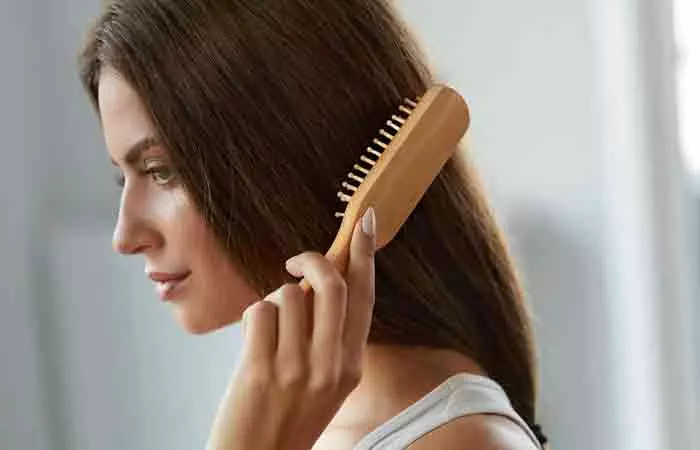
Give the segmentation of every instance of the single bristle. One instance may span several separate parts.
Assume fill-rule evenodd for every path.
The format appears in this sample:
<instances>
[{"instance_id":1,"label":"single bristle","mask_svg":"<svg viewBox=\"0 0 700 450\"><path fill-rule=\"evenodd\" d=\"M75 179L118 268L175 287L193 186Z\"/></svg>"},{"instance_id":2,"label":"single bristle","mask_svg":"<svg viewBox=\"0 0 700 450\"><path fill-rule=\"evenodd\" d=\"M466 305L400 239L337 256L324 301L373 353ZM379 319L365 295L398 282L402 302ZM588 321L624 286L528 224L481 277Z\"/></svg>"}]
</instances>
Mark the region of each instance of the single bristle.
<instances>
[{"instance_id":1,"label":"single bristle","mask_svg":"<svg viewBox=\"0 0 700 450\"><path fill-rule=\"evenodd\" d=\"M351 196L341 192L338 192L338 197L341 201L345 202L349 202L351 198Z\"/></svg>"},{"instance_id":2,"label":"single bristle","mask_svg":"<svg viewBox=\"0 0 700 450\"><path fill-rule=\"evenodd\" d=\"M406 98L404 99L405 103L406 103L413 108L416 108L418 106L417 103L410 99Z\"/></svg>"},{"instance_id":3,"label":"single bristle","mask_svg":"<svg viewBox=\"0 0 700 450\"><path fill-rule=\"evenodd\" d=\"M393 129L397 132L399 132L401 128L397 125L391 121L387 121L387 125Z\"/></svg>"},{"instance_id":4,"label":"single bristle","mask_svg":"<svg viewBox=\"0 0 700 450\"><path fill-rule=\"evenodd\" d=\"M350 191L356 192L358 188L346 182L342 182L342 187Z\"/></svg>"},{"instance_id":5,"label":"single bristle","mask_svg":"<svg viewBox=\"0 0 700 450\"><path fill-rule=\"evenodd\" d=\"M361 161L366 163L371 166L373 166L377 163L364 155L363 154L360 158Z\"/></svg>"},{"instance_id":6,"label":"single bristle","mask_svg":"<svg viewBox=\"0 0 700 450\"><path fill-rule=\"evenodd\" d=\"M360 172L365 174L365 175L369 174L369 170L357 164L356 164L352 167L356 170Z\"/></svg>"},{"instance_id":7,"label":"single bristle","mask_svg":"<svg viewBox=\"0 0 700 450\"><path fill-rule=\"evenodd\" d=\"M382 155L382 153L373 149L370 147L368 147L367 150L367 152L374 155L378 157L381 157Z\"/></svg>"},{"instance_id":8,"label":"single bristle","mask_svg":"<svg viewBox=\"0 0 700 450\"><path fill-rule=\"evenodd\" d=\"M413 111L409 108L403 105L402 104L399 108L399 110L410 116L411 115Z\"/></svg>"},{"instance_id":9,"label":"single bristle","mask_svg":"<svg viewBox=\"0 0 700 450\"><path fill-rule=\"evenodd\" d=\"M384 143L375 138L373 141L374 145L375 144L384 150L388 147L387 144Z\"/></svg>"},{"instance_id":10,"label":"single bristle","mask_svg":"<svg viewBox=\"0 0 700 450\"><path fill-rule=\"evenodd\" d=\"M364 178L362 178L353 173L349 173L348 176L351 179L358 182L358 183L362 183L364 180Z\"/></svg>"},{"instance_id":11,"label":"single bristle","mask_svg":"<svg viewBox=\"0 0 700 450\"><path fill-rule=\"evenodd\" d=\"M386 138L390 141L393 140L394 136L383 129L381 131L380 129L380 134Z\"/></svg>"},{"instance_id":12,"label":"single bristle","mask_svg":"<svg viewBox=\"0 0 700 450\"><path fill-rule=\"evenodd\" d=\"M392 115L392 120L393 120L402 125L405 123L405 119L402 118L396 115Z\"/></svg>"},{"instance_id":13,"label":"single bristle","mask_svg":"<svg viewBox=\"0 0 700 450\"><path fill-rule=\"evenodd\" d=\"M336 212L335 215L336 218L344 218L345 216L345 214L341 212Z\"/></svg>"}]
</instances>

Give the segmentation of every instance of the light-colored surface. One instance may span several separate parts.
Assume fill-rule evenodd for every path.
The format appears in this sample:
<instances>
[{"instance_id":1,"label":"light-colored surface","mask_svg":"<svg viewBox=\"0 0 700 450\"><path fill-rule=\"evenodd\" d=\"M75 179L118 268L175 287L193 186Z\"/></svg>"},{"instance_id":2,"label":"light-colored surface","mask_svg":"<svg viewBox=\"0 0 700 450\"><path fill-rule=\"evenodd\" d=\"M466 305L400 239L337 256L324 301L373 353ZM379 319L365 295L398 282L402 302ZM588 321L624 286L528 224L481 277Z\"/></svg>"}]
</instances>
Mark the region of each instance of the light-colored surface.
<instances>
[{"instance_id":1,"label":"light-colored surface","mask_svg":"<svg viewBox=\"0 0 700 450\"><path fill-rule=\"evenodd\" d=\"M694 408L700 376L692 377L698 347L691 337L699 322L688 280L697 277L689 261L700 247L688 238L683 173L675 140L674 96L669 91L669 1L535 0L529 2L458 0L396 0L418 32L443 78L467 96L472 110L472 151L517 255L534 308L542 362L541 420L557 448L596 450L690 448L700 440ZM144 279L140 262L111 256L108 244L117 197L96 120L76 79L74 55L89 18L99 9L95 0L11 0L0 4L1 81L0 124L3 146L0 167L0 294L0 449L76 450L139 448L200 449L217 401L230 374L238 345L236 330L199 338L181 335L166 306L158 303Z\"/></svg>"},{"instance_id":2,"label":"light-colored surface","mask_svg":"<svg viewBox=\"0 0 700 450\"><path fill-rule=\"evenodd\" d=\"M32 9L25 0L10 0L0 3L0 53L2 60L0 71L0 302L0 448L17 449L42 449L48 446L48 433L43 394L43 366L40 355L37 331L38 313L31 299L35 294L30 266L33 256L31 217L36 207L37 186L30 175L39 155L39 137L36 133L39 95L35 89L39 79L38 74L30 69L37 64L38 43L24 26L31 19ZM26 46L17 49L17 42L26 42Z\"/></svg>"},{"instance_id":3,"label":"light-colored surface","mask_svg":"<svg viewBox=\"0 0 700 450\"><path fill-rule=\"evenodd\" d=\"M458 418L474 415L490 414L507 418L522 430L524 440L528 440L533 444L527 448L542 448L531 429L512 407L506 394L498 383L486 377L465 373L453 375L388 421L370 432L355 446L353 450L391 450L407 448L422 437Z\"/></svg>"},{"instance_id":4,"label":"light-colored surface","mask_svg":"<svg viewBox=\"0 0 700 450\"><path fill-rule=\"evenodd\" d=\"M115 257L109 248L110 234L103 229L70 227L51 234L50 260L54 297L53 327L60 339L53 348L60 361L55 374L61 393L61 427L64 431L63 448L92 450L153 449L177 448L186 449L203 448L220 398L232 373L240 344L239 327L231 327L204 337L188 336L178 328L166 305L157 300L138 260Z\"/></svg>"},{"instance_id":5,"label":"light-colored surface","mask_svg":"<svg viewBox=\"0 0 700 450\"><path fill-rule=\"evenodd\" d=\"M700 4L695 0L677 0L677 5L675 11L675 16L677 27L676 34L679 46L678 53L679 63L678 86L681 132L681 141L684 157L690 169L696 176L700 177L700 127L696 126L700 116L700 84L696 81L700 79L700 29L697 25L697 21L700 16Z\"/></svg>"},{"instance_id":6,"label":"light-colored surface","mask_svg":"<svg viewBox=\"0 0 700 450\"><path fill-rule=\"evenodd\" d=\"M417 25L441 74L458 86L471 102L473 151L497 210L508 229L535 312L541 359L541 420L555 443L570 449L658 449L687 447L700 439L693 424L698 420L697 346L692 341L699 317L692 271L697 234L690 234L691 203L676 138L673 47L669 2L608 1L470 2L453 5L452 15L431 14L431 2L405 0L411 22Z\"/></svg>"}]
</instances>

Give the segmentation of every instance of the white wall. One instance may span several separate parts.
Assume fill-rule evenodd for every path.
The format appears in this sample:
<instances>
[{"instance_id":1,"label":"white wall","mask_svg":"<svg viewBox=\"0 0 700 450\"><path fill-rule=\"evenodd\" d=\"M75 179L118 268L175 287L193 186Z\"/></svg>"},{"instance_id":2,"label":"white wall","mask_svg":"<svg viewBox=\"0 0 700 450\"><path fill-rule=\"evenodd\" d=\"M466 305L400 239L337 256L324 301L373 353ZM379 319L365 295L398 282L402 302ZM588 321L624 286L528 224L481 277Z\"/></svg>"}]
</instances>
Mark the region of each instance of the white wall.
<instances>
[{"instance_id":1,"label":"white wall","mask_svg":"<svg viewBox=\"0 0 700 450\"><path fill-rule=\"evenodd\" d=\"M36 180L33 169L40 163L39 146L38 100L37 43L31 34L32 4L21 0L11 0L0 3L0 117L0 267L0 447L10 449L47 449L48 434L44 412L43 373L37 336L38 307L32 302L33 288L31 269L33 229L32 217L35 212Z\"/></svg>"},{"instance_id":2,"label":"white wall","mask_svg":"<svg viewBox=\"0 0 700 450\"><path fill-rule=\"evenodd\" d=\"M613 368L608 344L611 334L604 294L605 282L601 264L604 253L601 155L596 146L595 86L592 79L596 56L591 44L591 25L586 3L572 0L496 1L443 1L437 10L435 2L403 0L410 22L415 25L442 76L468 96L472 109L472 150L497 210L507 228L534 308L541 364L541 396L540 419L556 446L569 449L613 449L614 430L613 389L604 369Z\"/></svg>"},{"instance_id":3,"label":"white wall","mask_svg":"<svg viewBox=\"0 0 700 450\"><path fill-rule=\"evenodd\" d=\"M674 81L674 48L670 1L540 0L521 2L494 0L486 2L402 0L410 23L415 25L442 76L468 96L473 110L473 153L515 249L535 313L541 364L541 420L557 446L569 449L646 449L689 448L700 440L697 429L698 384L692 327L698 327L697 294L693 295L693 265L698 233L690 231L692 205L678 146Z\"/></svg>"},{"instance_id":4,"label":"white wall","mask_svg":"<svg viewBox=\"0 0 700 450\"><path fill-rule=\"evenodd\" d=\"M231 327L206 337L192 337L180 330L166 307L156 299L149 281L143 276L143 263L137 259L117 258L110 249L110 234L106 227L64 224L50 235L49 262L56 308L51 321L57 340L54 347L60 358L52 374L62 395L54 411L54 418L60 418L60 442L52 448L90 450L154 449L203 449L218 402L233 371L239 345L238 327Z\"/></svg>"}]
</instances>

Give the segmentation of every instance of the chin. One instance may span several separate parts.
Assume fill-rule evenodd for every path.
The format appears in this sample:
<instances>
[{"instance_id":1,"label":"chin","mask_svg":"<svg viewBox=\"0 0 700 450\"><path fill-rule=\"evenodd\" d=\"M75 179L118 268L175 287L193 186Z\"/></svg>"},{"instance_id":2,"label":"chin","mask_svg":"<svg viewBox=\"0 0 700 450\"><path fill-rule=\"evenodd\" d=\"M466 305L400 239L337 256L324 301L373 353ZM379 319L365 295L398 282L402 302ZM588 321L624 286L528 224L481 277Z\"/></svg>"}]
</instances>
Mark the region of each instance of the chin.
<instances>
[{"instance_id":1,"label":"chin","mask_svg":"<svg viewBox=\"0 0 700 450\"><path fill-rule=\"evenodd\" d=\"M241 314L237 314L236 317L231 318L219 317L215 317L205 314L197 314L188 310L188 308L180 306L176 306L176 318L181 327L188 333L194 335L204 335L218 330L225 327L239 322L241 318Z\"/></svg>"}]
</instances>

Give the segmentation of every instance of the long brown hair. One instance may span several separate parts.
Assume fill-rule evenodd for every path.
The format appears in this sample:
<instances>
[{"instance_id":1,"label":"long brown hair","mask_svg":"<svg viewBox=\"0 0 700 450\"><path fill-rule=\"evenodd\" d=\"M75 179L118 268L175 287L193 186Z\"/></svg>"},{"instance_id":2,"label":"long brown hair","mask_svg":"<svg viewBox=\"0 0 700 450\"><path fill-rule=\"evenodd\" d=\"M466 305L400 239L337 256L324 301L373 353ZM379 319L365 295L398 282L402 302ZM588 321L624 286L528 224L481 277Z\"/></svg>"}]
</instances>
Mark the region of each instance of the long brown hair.
<instances>
[{"instance_id":1,"label":"long brown hair","mask_svg":"<svg viewBox=\"0 0 700 450\"><path fill-rule=\"evenodd\" d=\"M240 270L262 295L289 280L281 261L307 249L326 251L340 224L333 214L340 208L336 195L338 185L380 127L405 97L419 97L434 80L415 44L387 0L118 0L110 2L90 33L80 60L80 76L96 108L100 68L112 66L131 84L144 102L189 194ZM449 161L394 240L376 256L376 302L370 342L454 349L474 359L505 389L515 409L531 425L535 418L535 376L531 330L522 292L504 242L469 163L460 154Z\"/></svg>"}]
</instances>

